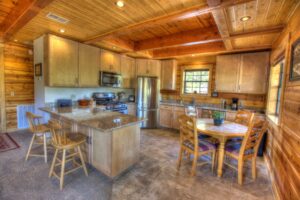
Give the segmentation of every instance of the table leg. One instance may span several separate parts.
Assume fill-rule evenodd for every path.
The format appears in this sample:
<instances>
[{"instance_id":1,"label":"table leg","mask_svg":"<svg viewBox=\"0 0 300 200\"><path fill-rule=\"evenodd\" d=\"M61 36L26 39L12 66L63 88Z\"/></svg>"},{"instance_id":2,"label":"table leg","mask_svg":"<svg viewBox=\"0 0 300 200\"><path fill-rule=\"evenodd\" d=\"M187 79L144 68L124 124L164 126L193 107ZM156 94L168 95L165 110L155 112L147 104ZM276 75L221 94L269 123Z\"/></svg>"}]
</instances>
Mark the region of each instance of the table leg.
<instances>
[{"instance_id":1,"label":"table leg","mask_svg":"<svg viewBox=\"0 0 300 200\"><path fill-rule=\"evenodd\" d=\"M218 155L219 153L218 160L218 168L217 172L219 178L220 177L222 176L222 171L224 158L225 150L226 139L222 138L221 140L220 138L219 150Z\"/></svg>"}]
</instances>

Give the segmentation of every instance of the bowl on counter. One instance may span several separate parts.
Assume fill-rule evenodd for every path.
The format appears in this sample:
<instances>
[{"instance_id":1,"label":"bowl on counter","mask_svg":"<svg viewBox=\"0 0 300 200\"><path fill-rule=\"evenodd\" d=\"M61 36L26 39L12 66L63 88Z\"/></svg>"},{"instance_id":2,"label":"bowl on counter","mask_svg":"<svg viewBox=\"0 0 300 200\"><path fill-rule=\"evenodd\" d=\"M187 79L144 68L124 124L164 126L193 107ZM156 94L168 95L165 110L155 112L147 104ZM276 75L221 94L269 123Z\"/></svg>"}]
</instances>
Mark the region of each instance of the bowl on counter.
<instances>
[{"instance_id":1,"label":"bowl on counter","mask_svg":"<svg viewBox=\"0 0 300 200\"><path fill-rule=\"evenodd\" d=\"M78 105L83 107L91 105L90 104L90 100L88 99L82 99L78 100Z\"/></svg>"}]
</instances>

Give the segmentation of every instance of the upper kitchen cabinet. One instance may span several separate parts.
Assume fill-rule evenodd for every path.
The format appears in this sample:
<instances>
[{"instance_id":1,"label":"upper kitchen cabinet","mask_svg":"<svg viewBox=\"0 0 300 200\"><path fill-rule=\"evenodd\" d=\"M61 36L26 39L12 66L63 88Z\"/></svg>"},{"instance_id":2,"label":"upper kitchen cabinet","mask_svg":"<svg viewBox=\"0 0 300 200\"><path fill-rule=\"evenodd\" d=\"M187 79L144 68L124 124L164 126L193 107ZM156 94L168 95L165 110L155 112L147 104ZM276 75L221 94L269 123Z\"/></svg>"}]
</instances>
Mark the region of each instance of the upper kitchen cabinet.
<instances>
[{"instance_id":1,"label":"upper kitchen cabinet","mask_svg":"<svg viewBox=\"0 0 300 200\"><path fill-rule=\"evenodd\" d=\"M249 93L262 94L266 93L267 83L268 77L267 79L268 74L269 58L269 53L267 52L261 52L257 53L252 53L242 54L241 57L240 80L239 78L239 92L244 93Z\"/></svg>"},{"instance_id":2,"label":"upper kitchen cabinet","mask_svg":"<svg viewBox=\"0 0 300 200\"><path fill-rule=\"evenodd\" d=\"M136 70L137 76L151 76L160 77L161 65L159 60L141 59L136 59Z\"/></svg>"},{"instance_id":3,"label":"upper kitchen cabinet","mask_svg":"<svg viewBox=\"0 0 300 200\"><path fill-rule=\"evenodd\" d=\"M100 49L95 47L83 44L79 44L79 69L78 67L79 75L79 86L82 87L95 87L99 86L99 73L100 59L99 57Z\"/></svg>"},{"instance_id":4,"label":"upper kitchen cabinet","mask_svg":"<svg viewBox=\"0 0 300 200\"><path fill-rule=\"evenodd\" d=\"M219 92L237 92L238 88L238 84L240 63L240 55L223 55L221 56L217 56L216 67L216 78L215 76L216 82L216 90Z\"/></svg>"},{"instance_id":5,"label":"upper kitchen cabinet","mask_svg":"<svg viewBox=\"0 0 300 200\"><path fill-rule=\"evenodd\" d=\"M135 86L135 80L136 76L135 67L135 59L130 57L125 56L121 56L121 72L123 81L123 85L122 83L123 88L134 88Z\"/></svg>"},{"instance_id":6,"label":"upper kitchen cabinet","mask_svg":"<svg viewBox=\"0 0 300 200\"><path fill-rule=\"evenodd\" d=\"M74 87L78 85L78 44L77 42L52 35L48 35L46 38L47 44L47 52L45 55L45 63L47 66L46 85L51 86L65 86Z\"/></svg>"},{"instance_id":7,"label":"upper kitchen cabinet","mask_svg":"<svg viewBox=\"0 0 300 200\"><path fill-rule=\"evenodd\" d=\"M161 63L161 89L168 90L175 90L176 88L176 79L177 65L177 61L174 59L170 60L162 60Z\"/></svg>"},{"instance_id":8,"label":"upper kitchen cabinet","mask_svg":"<svg viewBox=\"0 0 300 200\"><path fill-rule=\"evenodd\" d=\"M101 49L100 63L100 67L101 71L117 73L121 73L121 62L120 55L117 54L106 50Z\"/></svg>"},{"instance_id":9,"label":"upper kitchen cabinet","mask_svg":"<svg viewBox=\"0 0 300 200\"><path fill-rule=\"evenodd\" d=\"M217 57L216 72L216 90L219 92L246 93L255 94L266 94L267 76L269 64L269 52L258 52L256 53L247 53L243 54L223 55Z\"/></svg>"}]
</instances>

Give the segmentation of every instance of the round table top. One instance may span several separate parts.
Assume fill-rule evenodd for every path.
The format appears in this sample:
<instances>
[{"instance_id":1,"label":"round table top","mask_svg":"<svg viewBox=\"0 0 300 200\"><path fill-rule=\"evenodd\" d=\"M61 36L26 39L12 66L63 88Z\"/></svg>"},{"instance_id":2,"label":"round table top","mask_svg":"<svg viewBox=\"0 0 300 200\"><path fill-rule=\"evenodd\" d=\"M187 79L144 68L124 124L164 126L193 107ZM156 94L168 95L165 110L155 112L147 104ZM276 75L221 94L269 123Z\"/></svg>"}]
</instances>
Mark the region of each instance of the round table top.
<instances>
[{"instance_id":1,"label":"round table top","mask_svg":"<svg viewBox=\"0 0 300 200\"><path fill-rule=\"evenodd\" d=\"M234 122L226 121L220 126L215 126L213 120L214 119L198 118L197 121L197 127L198 131L203 133L205 134L219 136L229 137L233 137L244 136L246 133L248 129L248 127Z\"/></svg>"}]
</instances>

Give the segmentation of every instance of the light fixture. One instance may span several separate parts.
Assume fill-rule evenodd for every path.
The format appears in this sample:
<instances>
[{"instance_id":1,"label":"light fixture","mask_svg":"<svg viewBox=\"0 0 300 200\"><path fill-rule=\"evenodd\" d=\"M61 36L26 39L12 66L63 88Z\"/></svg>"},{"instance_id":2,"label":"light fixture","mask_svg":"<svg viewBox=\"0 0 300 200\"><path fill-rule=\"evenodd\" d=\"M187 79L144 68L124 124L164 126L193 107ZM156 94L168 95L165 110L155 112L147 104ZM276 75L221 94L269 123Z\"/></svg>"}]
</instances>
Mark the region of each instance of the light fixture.
<instances>
[{"instance_id":1,"label":"light fixture","mask_svg":"<svg viewBox=\"0 0 300 200\"><path fill-rule=\"evenodd\" d=\"M196 55L192 54L192 58L193 57Z\"/></svg>"},{"instance_id":2,"label":"light fixture","mask_svg":"<svg viewBox=\"0 0 300 200\"><path fill-rule=\"evenodd\" d=\"M18 40L16 39L14 39L14 42L18 42Z\"/></svg>"},{"instance_id":3,"label":"light fixture","mask_svg":"<svg viewBox=\"0 0 300 200\"><path fill-rule=\"evenodd\" d=\"M114 46L111 48L116 49L116 47Z\"/></svg>"},{"instance_id":4,"label":"light fixture","mask_svg":"<svg viewBox=\"0 0 300 200\"><path fill-rule=\"evenodd\" d=\"M66 31L63 29L59 29L60 33L64 33Z\"/></svg>"},{"instance_id":5,"label":"light fixture","mask_svg":"<svg viewBox=\"0 0 300 200\"><path fill-rule=\"evenodd\" d=\"M116 5L120 8L124 7L125 4L124 1L120 0L116 2Z\"/></svg>"},{"instance_id":6,"label":"light fixture","mask_svg":"<svg viewBox=\"0 0 300 200\"><path fill-rule=\"evenodd\" d=\"M243 16L245 17L241 17L240 20L243 22L245 22L251 19L251 17L249 16Z\"/></svg>"}]
</instances>

